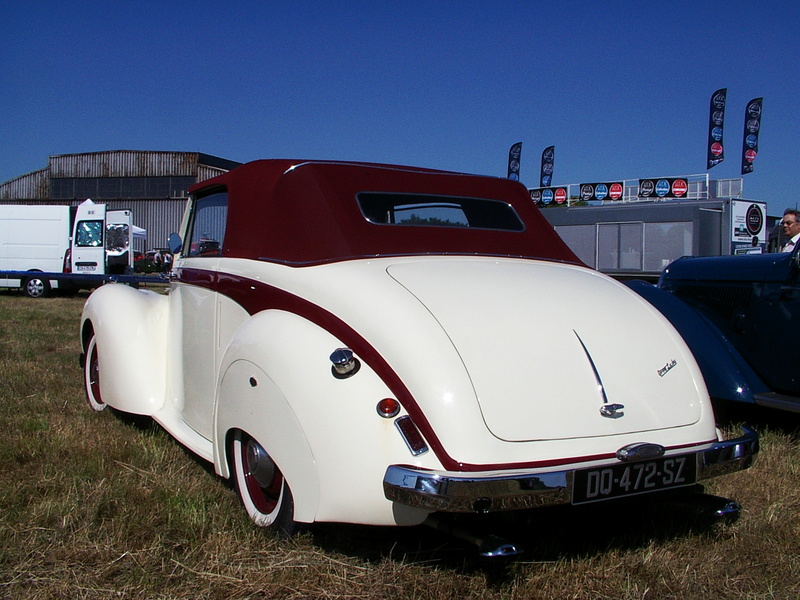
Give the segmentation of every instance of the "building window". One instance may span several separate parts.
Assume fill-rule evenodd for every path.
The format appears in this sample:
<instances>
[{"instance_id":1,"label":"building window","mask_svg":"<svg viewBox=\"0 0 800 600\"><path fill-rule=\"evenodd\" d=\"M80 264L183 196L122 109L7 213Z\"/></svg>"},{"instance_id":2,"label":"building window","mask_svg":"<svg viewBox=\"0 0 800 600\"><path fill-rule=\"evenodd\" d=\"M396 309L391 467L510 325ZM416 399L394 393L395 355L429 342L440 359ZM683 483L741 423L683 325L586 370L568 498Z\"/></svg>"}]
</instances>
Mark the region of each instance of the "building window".
<instances>
[{"instance_id":1,"label":"building window","mask_svg":"<svg viewBox=\"0 0 800 600\"><path fill-rule=\"evenodd\" d=\"M189 176L161 177L113 177L91 178L50 178L50 198L55 199L139 199L144 198L155 199L182 198L187 196L189 187L195 183L195 177Z\"/></svg>"},{"instance_id":2,"label":"building window","mask_svg":"<svg viewBox=\"0 0 800 600\"><path fill-rule=\"evenodd\" d=\"M645 244L644 271L661 271L671 262L678 258L692 254L693 222L678 222L646 223L645 228Z\"/></svg>"},{"instance_id":3,"label":"building window","mask_svg":"<svg viewBox=\"0 0 800 600\"><path fill-rule=\"evenodd\" d=\"M596 229L594 224L589 224L585 225L574 225L556 226L555 230L563 240L578 257L585 264L593 268L597 268L596 259Z\"/></svg>"},{"instance_id":4,"label":"building window","mask_svg":"<svg viewBox=\"0 0 800 600\"><path fill-rule=\"evenodd\" d=\"M598 224L598 269L602 271L640 271L642 267L643 233L643 223L638 222L630 223L606 223Z\"/></svg>"}]
</instances>

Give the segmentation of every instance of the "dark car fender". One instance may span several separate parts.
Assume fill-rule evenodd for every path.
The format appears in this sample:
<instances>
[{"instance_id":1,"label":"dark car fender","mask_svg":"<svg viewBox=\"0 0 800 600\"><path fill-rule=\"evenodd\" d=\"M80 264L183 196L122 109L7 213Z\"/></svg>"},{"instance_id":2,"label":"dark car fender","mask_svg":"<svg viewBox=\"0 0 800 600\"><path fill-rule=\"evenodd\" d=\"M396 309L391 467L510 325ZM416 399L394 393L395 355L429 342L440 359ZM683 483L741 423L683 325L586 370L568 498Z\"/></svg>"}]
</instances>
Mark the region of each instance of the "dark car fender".
<instances>
[{"instance_id":1,"label":"dark car fender","mask_svg":"<svg viewBox=\"0 0 800 600\"><path fill-rule=\"evenodd\" d=\"M769 388L752 369L723 333L704 315L677 297L647 282L638 279L625 282L628 287L646 300L663 314L678 331L692 352L704 377L711 398L717 400L725 400L755 404L754 394L768 392Z\"/></svg>"}]
</instances>

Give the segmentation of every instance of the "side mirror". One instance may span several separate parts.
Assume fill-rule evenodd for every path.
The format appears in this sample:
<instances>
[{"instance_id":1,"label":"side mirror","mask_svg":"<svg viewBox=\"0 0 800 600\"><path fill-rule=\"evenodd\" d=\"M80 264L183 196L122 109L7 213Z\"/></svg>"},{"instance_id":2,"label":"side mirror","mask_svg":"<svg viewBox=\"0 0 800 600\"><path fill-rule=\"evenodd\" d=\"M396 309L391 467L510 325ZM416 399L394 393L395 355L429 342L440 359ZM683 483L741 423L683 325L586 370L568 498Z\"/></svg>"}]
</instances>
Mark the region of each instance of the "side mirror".
<instances>
[{"instance_id":1,"label":"side mirror","mask_svg":"<svg viewBox=\"0 0 800 600\"><path fill-rule=\"evenodd\" d=\"M172 232L168 237L168 246L171 253L176 254L180 252L182 245L182 241L179 234Z\"/></svg>"}]
</instances>

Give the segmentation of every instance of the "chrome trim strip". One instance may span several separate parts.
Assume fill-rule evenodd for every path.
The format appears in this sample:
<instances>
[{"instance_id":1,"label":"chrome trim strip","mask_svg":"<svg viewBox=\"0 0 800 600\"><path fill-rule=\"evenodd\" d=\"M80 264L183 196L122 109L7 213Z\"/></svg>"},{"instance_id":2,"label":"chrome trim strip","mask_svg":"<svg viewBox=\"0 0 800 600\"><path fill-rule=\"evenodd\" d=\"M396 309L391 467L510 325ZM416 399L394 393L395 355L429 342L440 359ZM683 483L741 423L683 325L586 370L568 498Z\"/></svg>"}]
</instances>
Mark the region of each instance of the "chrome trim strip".
<instances>
[{"instance_id":1,"label":"chrome trim strip","mask_svg":"<svg viewBox=\"0 0 800 600\"><path fill-rule=\"evenodd\" d=\"M390 465L386 472L383 484L386 498L400 504L432 511L455 512L484 512L538 507L571 503L575 469L541 473L493 471L482 475L442 471L431 471L412 466ZM743 427L743 434L738 438L715 443L710 448L696 452L698 481L749 468L759 449L758 434L748 427Z\"/></svg>"},{"instance_id":2,"label":"chrome trim strip","mask_svg":"<svg viewBox=\"0 0 800 600\"><path fill-rule=\"evenodd\" d=\"M609 403L605 389L597 368L586 346L577 331L573 330L578 340L582 347L592 369L602 401L603 406L609 405ZM612 405L615 406L619 406L623 409L622 405ZM621 414L617 416L622 416Z\"/></svg>"}]
</instances>

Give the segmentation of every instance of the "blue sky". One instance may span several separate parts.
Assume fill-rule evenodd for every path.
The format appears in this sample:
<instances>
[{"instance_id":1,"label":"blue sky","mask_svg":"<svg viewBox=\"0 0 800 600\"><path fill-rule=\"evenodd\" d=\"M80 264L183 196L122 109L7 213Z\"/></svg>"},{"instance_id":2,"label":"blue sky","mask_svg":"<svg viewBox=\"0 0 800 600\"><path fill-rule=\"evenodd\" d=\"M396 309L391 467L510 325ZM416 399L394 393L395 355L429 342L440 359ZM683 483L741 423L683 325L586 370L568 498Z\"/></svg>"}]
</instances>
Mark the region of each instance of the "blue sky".
<instances>
[{"instance_id":1,"label":"blue sky","mask_svg":"<svg viewBox=\"0 0 800 600\"><path fill-rule=\"evenodd\" d=\"M537 187L542 149L555 144L554 185L705 173L709 99L714 89L728 88L725 129L725 162L709 171L713 179L739 177L745 104L754 97L765 97L756 170L744 177L744 196L767 201L770 215L800 203L798 161L800 77L800 3L794 1L528 2L368 2L352 1L234 2L143 1L131 2L3 0L0 13L0 182L46 166L48 155L123 149L197 151L243 162L260 158L315 158L387 162L505 176L509 145L523 141L521 180L530 187Z\"/></svg>"}]
</instances>

